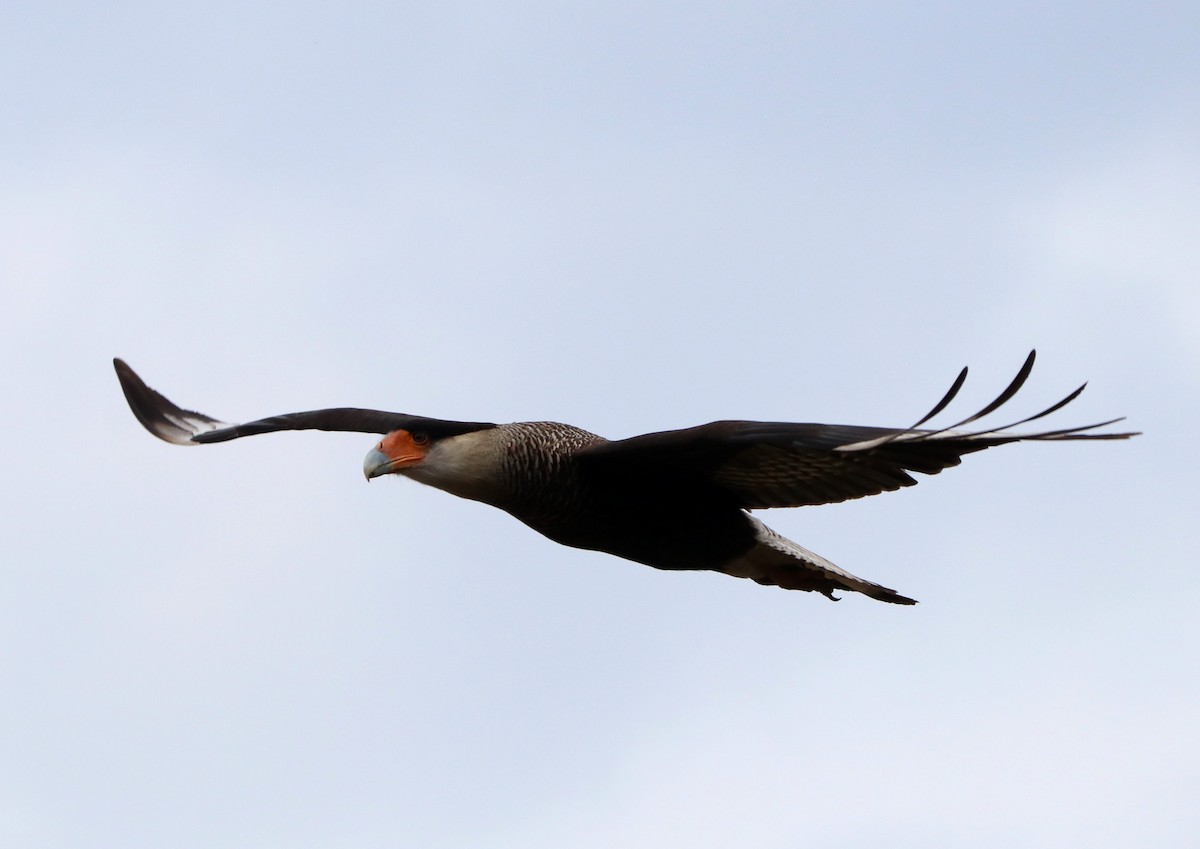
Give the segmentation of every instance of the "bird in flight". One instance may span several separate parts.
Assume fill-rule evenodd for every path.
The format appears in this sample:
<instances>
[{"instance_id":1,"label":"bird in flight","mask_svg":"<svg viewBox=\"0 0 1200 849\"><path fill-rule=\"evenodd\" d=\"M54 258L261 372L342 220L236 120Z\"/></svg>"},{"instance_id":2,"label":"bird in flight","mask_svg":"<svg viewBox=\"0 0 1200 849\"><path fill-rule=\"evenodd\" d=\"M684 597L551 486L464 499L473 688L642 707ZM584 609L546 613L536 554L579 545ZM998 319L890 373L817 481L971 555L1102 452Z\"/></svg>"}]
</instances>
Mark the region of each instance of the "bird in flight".
<instances>
[{"instance_id":1,"label":"bird in flight","mask_svg":"<svg viewBox=\"0 0 1200 849\"><path fill-rule=\"evenodd\" d=\"M914 600L852 574L768 528L750 510L835 503L914 485L913 472L930 476L958 463L964 454L1019 441L1114 440L1136 436L1131 432L1096 432L1121 418L1089 425L1017 434L1008 429L1041 419L1072 402L1086 384L1043 411L1000 428L965 429L1009 401L1026 382L1036 355L1032 351L1009 386L982 410L944 429L923 427L952 401L966 380L966 367L931 411L912 426L902 429L805 423L726 421L612 441L577 427L553 422L492 423L451 421L370 409L336 408L290 413L236 425L179 407L150 387L120 358L113 363L132 413L154 436L180 446L212 443L288 429L376 433L383 437L367 454L363 469L367 479L394 474L500 508L552 540L571 547L601 551L663 570L711 570L786 589L818 592L836 601L835 591L853 591L890 604L915 604Z\"/></svg>"}]
</instances>

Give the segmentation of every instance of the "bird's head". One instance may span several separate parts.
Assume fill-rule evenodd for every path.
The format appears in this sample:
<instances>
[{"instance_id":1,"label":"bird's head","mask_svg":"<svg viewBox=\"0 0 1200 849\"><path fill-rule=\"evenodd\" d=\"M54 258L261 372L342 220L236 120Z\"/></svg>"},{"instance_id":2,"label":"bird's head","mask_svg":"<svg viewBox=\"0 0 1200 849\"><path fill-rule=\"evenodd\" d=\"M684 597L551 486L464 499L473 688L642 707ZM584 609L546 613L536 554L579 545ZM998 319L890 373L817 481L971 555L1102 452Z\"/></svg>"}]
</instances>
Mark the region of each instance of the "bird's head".
<instances>
[{"instance_id":1,"label":"bird's head","mask_svg":"<svg viewBox=\"0 0 1200 849\"><path fill-rule=\"evenodd\" d=\"M385 475L398 474L466 498L494 503L503 494L501 429L491 424L464 423L416 420L404 427L389 431L365 457L363 468L367 480Z\"/></svg>"},{"instance_id":2,"label":"bird's head","mask_svg":"<svg viewBox=\"0 0 1200 849\"><path fill-rule=\"evenodd\" d=\"M422 463L430 450L431 436L426 430L397 429L387 434L364 458L364 474L368 480L387 474L402 472Z\"/></svg>"}]
</instances>

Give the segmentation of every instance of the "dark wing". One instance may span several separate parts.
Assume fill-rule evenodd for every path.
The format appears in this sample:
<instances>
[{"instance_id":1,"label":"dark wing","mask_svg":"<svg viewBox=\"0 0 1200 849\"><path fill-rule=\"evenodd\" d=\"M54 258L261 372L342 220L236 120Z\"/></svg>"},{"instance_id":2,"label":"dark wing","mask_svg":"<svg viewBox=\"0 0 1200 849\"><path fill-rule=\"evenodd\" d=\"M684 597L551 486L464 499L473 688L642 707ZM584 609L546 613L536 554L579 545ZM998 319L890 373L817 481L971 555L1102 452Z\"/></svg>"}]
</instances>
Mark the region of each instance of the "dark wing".
<instances>
[{"instance_id":1,"label":"dark wing","mask_svg":"<svg viewBox=\"0 0 1200 849\"><path fill-rule=\"evenodd\" d=\"M677 487L691 487L729 497L745 509L815 505L863 497L916 484L910 472L931 475L958 464L963 455L1002 444L1023 441L1126 439L1136 433L1090 433L1119 419L1085 426L1023 434L1009 433L1006 429L1042 418L1068 404L1082 392L1083 386L1044 411L1001 428L973 431L959 430L1002 406L1021 388L1032 369L1035 353L1031 352L1017 376L993 402L977 413L943 430L919 429L952 401L965 381L966 368L934 409L911 428L897 429L837 425L723 421L683 430L655 433L598 445L580 452L578 456L590 473L632 486L670 478Z\"/></svg>"},{"instance_id":2,"label":"dark wing","mask_svg":"<svg viewBox=\"0 0 1200 849\"><path fill-rule=\"evenodd\" d=\"M225 441L251 435L286 430L316 430L386 434L396 429L433 426L449 432L465 432L492 425L481 423L452 422L413 416L407 414L355 408L334 408L285 414L241 424L226 423L201 413L181 408L150 387L120 358L112 361L133 415L154 435L172 444L185 445Z\"/></svg>"}]
</instances>

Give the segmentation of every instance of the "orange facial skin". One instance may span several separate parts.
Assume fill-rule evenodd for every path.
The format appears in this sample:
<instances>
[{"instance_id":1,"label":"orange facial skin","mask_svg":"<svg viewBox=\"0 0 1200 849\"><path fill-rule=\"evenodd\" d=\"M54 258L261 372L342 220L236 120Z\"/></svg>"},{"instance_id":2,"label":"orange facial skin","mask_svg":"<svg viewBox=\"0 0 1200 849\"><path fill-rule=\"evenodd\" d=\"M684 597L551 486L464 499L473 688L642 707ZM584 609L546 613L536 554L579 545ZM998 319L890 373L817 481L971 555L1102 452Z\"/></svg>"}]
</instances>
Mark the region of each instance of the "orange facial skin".
<instances>
[{"instance_id":1,"label":"orange facial skin","mask_svg":"<svg viewBox=\"0 0 1200 849\"><path fill-rule=\"evenodd\" d=\"M423 434L414 435L407 430L400 429L387 434L380 442L378 448L387 458L393 471L417 463L424 459L428 443L428 437Z\"/></svg>"},{"instance_id":2,"label":"orange facial skin","mask_svg":"<svg viewBox=\"0 0 1200 849\"><path fill-rule=\"evenodd\" d=\"M383 475L390 474L421 463L425 457L429 442L428 435L419 432L414 434L403 428L388 433L367 456L364 462L364 473L368 480Z\"/></svg>"}]
</instances>

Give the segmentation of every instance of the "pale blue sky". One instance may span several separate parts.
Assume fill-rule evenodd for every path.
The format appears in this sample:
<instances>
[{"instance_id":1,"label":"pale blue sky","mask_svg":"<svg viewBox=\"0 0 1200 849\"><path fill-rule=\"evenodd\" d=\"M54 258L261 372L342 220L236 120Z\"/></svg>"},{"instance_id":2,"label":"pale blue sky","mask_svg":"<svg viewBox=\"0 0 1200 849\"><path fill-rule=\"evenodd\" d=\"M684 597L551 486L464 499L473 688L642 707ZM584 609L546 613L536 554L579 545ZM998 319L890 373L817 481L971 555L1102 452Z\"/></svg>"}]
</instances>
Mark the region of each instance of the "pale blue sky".
<instances>
[{"instance_id":1,"label":"pale blue sky","mask_svg":"<svg viewBox=\"0 0 1200 849\"><path fill-rule=\"evenodd\" d=\"M0 14L0 380L5 396L0 504L0 845L30 847L690 847L1185 847L1195 841L1200 773L1194 421L1200 413L1200 17L1195 3L923 4L137 4L7 3ZM905 425L924 413L969 362L963 413L1000 390L1034 346L1040 361L1017 412L1037 410L1088 378L1090 390L1058 419L1067 425L1124 414L1147 435L1130 443L1016 446L977 456L914 489L859 503L763 514L768 523L855 573L920 599L915 609L789 593L718 575L662 573L606 556L557 547L497 511L403 481L362 482L365 435L285 434L189 451L156 442L128 414L110 367L115 354L181 404L233 421L315 406L358 405L470 420L560 419L614 437L729 418Z\"/></svg>"}]
</instances>

